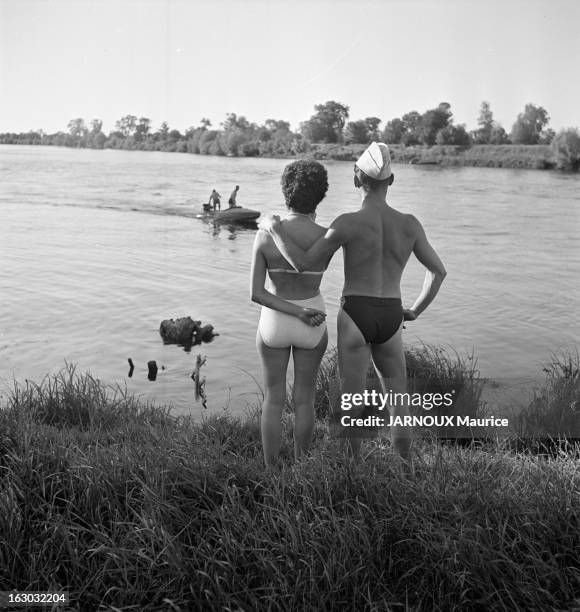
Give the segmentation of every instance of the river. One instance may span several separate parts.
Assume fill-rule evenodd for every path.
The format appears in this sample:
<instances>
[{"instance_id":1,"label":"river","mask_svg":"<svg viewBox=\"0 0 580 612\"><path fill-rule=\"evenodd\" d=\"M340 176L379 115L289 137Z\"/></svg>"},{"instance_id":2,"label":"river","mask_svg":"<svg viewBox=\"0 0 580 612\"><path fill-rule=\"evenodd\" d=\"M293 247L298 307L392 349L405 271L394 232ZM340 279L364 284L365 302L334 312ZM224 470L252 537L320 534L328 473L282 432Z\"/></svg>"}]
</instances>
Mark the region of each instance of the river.
<instances>
[{"instance_id":1,"label":"river","mask_svg":"<svg viewBox=\"0 0 580 612\"><path fill-rule=\"evenodd\" d=\"M237 203L265 212L285 213L279 178L289 160L211 157L172 153L85 150L1 145L0 150L0 397L9 393L14 381L39 380L71 364L111 385L118 385L146 400L171 405L177 413L200 415L201 404L195 401L191 376L197 355L203 355L209 410L239 413L257 402L261 373L253 342L260 309L249 301L249 265L255 229L214 226L193 216L214 186L226 199L236 183L241 186ZM575 350L580 340L578 305L580 301L580 176L546 171L474 168L447 168L394 165L395 181L389 192L390 205L419 217L449 272L440 294L420 319L407 325L405 340L408 344L433 343L476 358L481 375L493 378L536 380L553 352ZM360 202L352 183L352 162L325 162L331 188L319 207L317 220L325 225L341 212L356 209ZM163 319L187 316L213 324L220 335L210 344L195 346L190 352L161 342L158 326ZM330 343L336 344L335 324L342 279L342 257L337 253L323 281L322 291L327 301ZM422 266L412 260L403 279L403 302L408 307L422 288ZM154 359L160 367L156 382L147 379L147 362ZM128 357L136 364L133 376L129 377Z\"/></svg>"}]
</instances>

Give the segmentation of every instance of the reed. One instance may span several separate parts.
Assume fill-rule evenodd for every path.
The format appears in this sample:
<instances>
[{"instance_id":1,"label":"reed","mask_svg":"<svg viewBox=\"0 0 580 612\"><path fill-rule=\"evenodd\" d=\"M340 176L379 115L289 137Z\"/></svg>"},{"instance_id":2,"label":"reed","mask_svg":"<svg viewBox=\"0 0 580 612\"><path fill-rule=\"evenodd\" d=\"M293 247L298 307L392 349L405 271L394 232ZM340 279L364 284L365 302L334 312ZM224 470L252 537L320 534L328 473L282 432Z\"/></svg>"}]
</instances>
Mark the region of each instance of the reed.
<instances>
[{"instance_id":1,"label":"reed","mask_svg":"<svg viewBox=\"0 0 580 612\"><path fill-rule=\"evenodd\" d=\"M450 448L419 441L416 474L403 476L388 444L382 437L367 444L364 464L351 464L339 454L337 443L326 435L317 436L310 456L294 466L288 451L283 470L264 471L256 415L241 419L223 413L195 422L191 417L173 417L168 410L144 404L71 367L37 384L17 385L0 411L0 590L69 590L73 609L166 610L397 610L570 609L579 605L580 573L580 455L562 455L550 460L506 451Z\"/></svg>"},{"instance_id":2,"label":"reed","mask_svg":"<svg viewBox=\"0 0 580 612\"><path fill-rule=\"evenodd\" d=\"M534 395L527 409L521 412L518 418L519 447L531 448L538 450L550 451L551 441L561 441L556 444L557 448L565 448L569 446L566 440L580 438L580 355L577 350L573 352L553 354L550 361L543 367L546 379L543 386L539 389L535 390ZM528 441L523 444L524 438Z\"/></svg>"}]
</instances>

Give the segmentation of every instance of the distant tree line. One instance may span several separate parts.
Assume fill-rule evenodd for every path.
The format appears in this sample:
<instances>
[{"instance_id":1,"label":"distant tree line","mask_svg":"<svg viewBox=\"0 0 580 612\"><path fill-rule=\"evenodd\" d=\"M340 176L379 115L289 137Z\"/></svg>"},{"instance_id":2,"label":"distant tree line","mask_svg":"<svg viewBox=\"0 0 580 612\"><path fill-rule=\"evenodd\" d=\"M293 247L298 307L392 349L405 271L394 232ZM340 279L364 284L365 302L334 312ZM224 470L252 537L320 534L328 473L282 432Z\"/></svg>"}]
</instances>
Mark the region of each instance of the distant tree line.
<instances>
[{"instance_id":1,"label":"distant tree line","mask_svg":"<svg viewBox=\"0 0 580 612\"><path fill-rule=\"evenodd\" d=\"M87 127L83 118L74 119L68 122L67 132L58 132L54 134L46 134L42 131L32 131L25 133L8 133L0 134L0 144L16 144L45 145L100 149L116 149L154 151L163 151L217 155L250 156L296 155L306 151L308 147L307 143L301 135L291 131L289 122L270 119L260 126L250 122L244 117L229 113L219 129L213 129L210 120L203 118L198 127L191 127L182 134L179 130L170 128L167 122L163 122L158 130L152 131L150 118L127 115L115 122L114 130L107 134L103 132L101 119L93 119Z\"/></svg>"},{"instance_id":2,"label":"distant tree line","mask_svg":"<svg viewBox=\"0 0 580 612\"><path fill-rule=\"evenodd\" d=\"M213 129L210 120L203 118L198 127L191 127L183 133L164 122L153 132L150 118L127 115L118 120L109 135L104 133L101 119L93 119L87 126L81 117L68 122L67 131L47 134L40 130L23 133L0 133L0 144L49 145L101 149L105 148L152 151L167 151L200 154L242 156L288 156L306 153L313 143L365 144L377 139L393 145L414 146L492 144L516 144L529 145L554 143L556 157L561 160L572 160L568 165L580 164L579 138L577 129L565 130L556 137L554 131L548 127L549 115L543 107L528 103L515 121L509 134L494 119L489 102L482 101L476 129L469 132L463 124L455 125L450 103L442 102L436 107L421 113L415 110L390 120L380 129L381 119L374 116L349 122L349 107L335 100L314 106L315 113L300 125L298 131L293 132L288 121L269 119L260 126L234 113L229 113L219 129Z\"/></svg>"}]
</instances>

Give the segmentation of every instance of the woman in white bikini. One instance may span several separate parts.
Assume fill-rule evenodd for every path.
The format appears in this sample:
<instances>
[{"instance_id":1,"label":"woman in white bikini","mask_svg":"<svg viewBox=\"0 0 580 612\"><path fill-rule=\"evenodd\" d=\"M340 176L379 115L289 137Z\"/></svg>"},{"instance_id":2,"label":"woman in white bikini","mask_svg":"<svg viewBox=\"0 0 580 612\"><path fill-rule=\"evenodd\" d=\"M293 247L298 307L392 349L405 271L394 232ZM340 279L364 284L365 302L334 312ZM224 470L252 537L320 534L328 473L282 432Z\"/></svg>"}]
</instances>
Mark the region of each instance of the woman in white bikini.
<instances>
[{"instance_id":1,"label":"woman in white bikini","mask_svg":"<svg viewBox=\"0 0 580 612\"><path fill-rule=\"evenodd\" d=\"M251 280L251 299L262 306L256 341L263 368L265 391L261 422L262 441L265 463L270 467L276 464L281 442L281 419L286 397L286 373L291 352L294 363L293 403L295 408L294 447L296 460L309 450L314 426L314 406L315 384L319 366L327 345L324 301L318 289L327 263L321 268L298 272L286 261L267 232L259 230L254 241ZM314 223L316 207L324 197L328 188L327 172L322 164L308 160L299 160L288 165L283 172L281 183L288 213L282 223L289 236L306 250L327 232L327 228ZM270 278L269 289L265 289L266 271Z\"/></svg>"}]
</instances>

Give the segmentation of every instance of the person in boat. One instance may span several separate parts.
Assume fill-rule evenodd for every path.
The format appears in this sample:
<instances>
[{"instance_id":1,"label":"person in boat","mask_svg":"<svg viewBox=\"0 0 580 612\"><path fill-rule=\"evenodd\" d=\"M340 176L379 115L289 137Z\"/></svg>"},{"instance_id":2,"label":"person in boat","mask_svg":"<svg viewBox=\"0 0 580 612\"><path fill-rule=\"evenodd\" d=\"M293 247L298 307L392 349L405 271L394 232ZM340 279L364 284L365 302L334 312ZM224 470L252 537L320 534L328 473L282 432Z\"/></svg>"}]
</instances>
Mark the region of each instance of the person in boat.
<instances>
[{"instance_id":1,"label":"person in boat","mask_svg":"<svg viewBox=\"0 0 580 612\"><path fill-rule=\"evenodd\" d=\"M419 220L411 214L405 214L391 207L386 200L387 193L394 180L387 144L374 142L366 149L354 165L354 184L360 193L361 205L359 210L342 214L331 223L328 231L309 247L299 242L277 216L264 217L258 226L272 237L278 249L295 270L316 269L327 265L330 258L342 246L344 257L344 286L337 321L337 339L341 394L363 393L368 369L371 358L385 392L406 392L406 366L402 340L403 320L416 320L435 298L446 275L445 267L430 243ZM402 273L412 253L427 269L422 291L411 308L402 309L400 284ZM409 427L391 427L393 444L410 468L412 433ZM355 432L346 442L347 450L357 459L360 452L361 432ZM392 416L408 416L408 405L392 406ZM347 413L354 417L363 413L363 408Z\"/></svg>"},{"instance_id":2,"label":"person in boat","mask_svg":"<svg viewBox=\"0 0 580 612\"><path fill-rule=\"evenodd\" d=\"M233 208L237 207L236 201L238 190L239 192L239 185L236 185L234 190L232 192L228 201L229 207L229 208Z\"/></svg>"},{"instance_id":3,"label":"person in boat","mask_svg":"<svg viewBox=\"0 0 580 612\"><path fill-rule=\"evenodd\" d=\"M316 265L297 271L289 265L276 246L272 237L266 231L258 231L253 246L251 278L251 300L262 306L257 332L256 343L264 375L264 398L261 420L261 428L264 458L267 467L276 465L281 444L282 426L282 414L286 400L286 377L289 360L292 355L294 366L293 404L295 410L294 443L295 458L298 459L309 450L314 426L314 402L316 377L328 340L325 319L325 304L319 289L327 261L319 258ZM315 222L316 208L327 192L328 186L327 172L323 165L316 161L300 160L288 164L282 173L281 184L288 212L281 222L285 234L303 249L308 249L327 233L327 229ZM266 274L269 278L269 288L265 288Z\"/></svg>"},{"instance_id":4,"label":"person in boat","mask_svg":"<svg viewBox=\"0 0 580 612\"><path fill-rule=\"evenodd\" d=\"M214 210L215 212L216 209L221 210L221 196L214 188L211 193L209 199L208 203L209 209Z\"/></svg>"}]
</instances>

